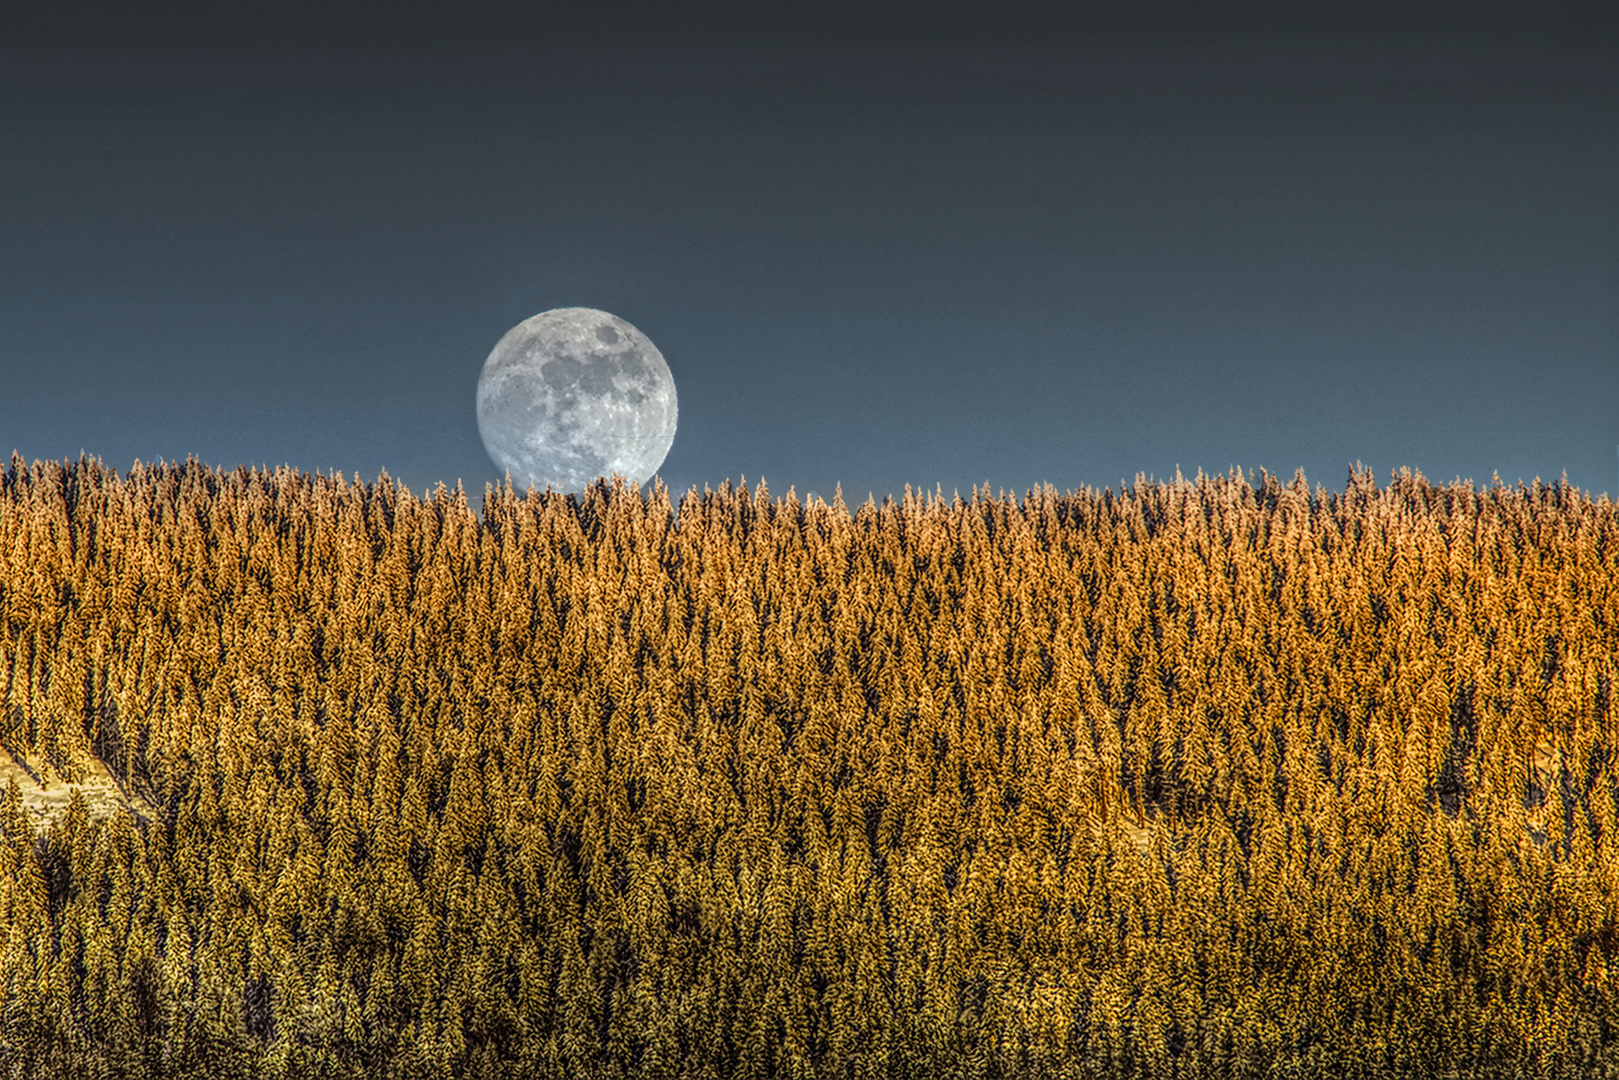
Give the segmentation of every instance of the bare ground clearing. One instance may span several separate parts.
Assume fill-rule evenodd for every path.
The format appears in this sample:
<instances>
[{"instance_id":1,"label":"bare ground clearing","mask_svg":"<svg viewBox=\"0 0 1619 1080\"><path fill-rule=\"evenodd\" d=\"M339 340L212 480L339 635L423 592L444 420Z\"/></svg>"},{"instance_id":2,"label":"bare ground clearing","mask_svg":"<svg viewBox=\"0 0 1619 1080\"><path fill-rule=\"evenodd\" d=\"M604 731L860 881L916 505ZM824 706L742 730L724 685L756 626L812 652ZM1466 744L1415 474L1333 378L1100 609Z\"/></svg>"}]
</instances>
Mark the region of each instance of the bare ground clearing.
<instances>
[{"instance_id":1,"label":"bare ground clearing","mask_svg":"<svg viewBox=\"0 0 1619 1080\"><path fill-rule=\"evenodd\" d=\"M7 790L14 779L21 791L24 810L41 831L67 814L72 792L76 787L83 795L92 819L109 818L125 812L148 822L155 821L158 815L153 807L138 794L125 792L103 763L96 757L86 754L76 758L72 768L85 779L73 784L66 783L47 762L0 750L0 794Z\"/></svg>"}]
</instances>

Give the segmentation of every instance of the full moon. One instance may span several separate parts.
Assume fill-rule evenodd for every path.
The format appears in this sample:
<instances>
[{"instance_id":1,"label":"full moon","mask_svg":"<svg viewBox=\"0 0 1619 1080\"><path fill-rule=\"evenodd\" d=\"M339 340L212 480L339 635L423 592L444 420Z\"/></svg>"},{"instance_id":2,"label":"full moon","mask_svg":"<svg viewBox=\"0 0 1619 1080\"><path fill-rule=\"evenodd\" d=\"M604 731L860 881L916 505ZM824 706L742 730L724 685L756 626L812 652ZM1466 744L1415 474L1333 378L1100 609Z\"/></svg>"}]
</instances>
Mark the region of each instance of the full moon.
<instances>
[{"instance_id":1,"label":"full moon","mask_svg":"<svg viewBox=\"0 0 1619 1080\"><path fill-rule=\"evenodd\" d=\"M480 436L491 461L509 472L515 487L580 492L597 478L615 473L640 486L653 476L666 458L677 427L677 397L671 373L660 351L635 327L615 315L589 308L560 308L542 312L513 327L498 342L483 365L477 387L476 412Z\"/></svg>"}]
</instances>

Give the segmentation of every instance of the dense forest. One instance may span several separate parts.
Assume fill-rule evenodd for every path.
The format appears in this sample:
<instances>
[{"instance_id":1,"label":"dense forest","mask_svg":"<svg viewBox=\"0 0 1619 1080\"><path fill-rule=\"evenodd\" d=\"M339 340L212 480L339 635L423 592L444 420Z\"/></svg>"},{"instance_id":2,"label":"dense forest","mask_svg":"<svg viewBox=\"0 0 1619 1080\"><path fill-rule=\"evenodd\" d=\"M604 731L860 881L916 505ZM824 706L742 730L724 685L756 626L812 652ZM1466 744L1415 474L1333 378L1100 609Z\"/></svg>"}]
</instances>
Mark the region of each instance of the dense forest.
<instances>
[{"instance_id":1,"label":"dense forest","mask_svg":"<svg viewBox=\"0 0 1619 1080\"><path fill-rule=\"evenodd\" d=\"M480 517L457 489L420 499L390 481L167 463L117 474L94 459L30 464L15 456L0 477L0 745L71 784L93 759L148 811L92 815L81 793L43 827L13 781L0 799L0 1062L5 1078L178 1077L878 1078L1619 1076L1619 856L1614 684L1619 667L1619 524L1614 505L1560 485L1439 487L1403 471L1384 489L1355 469L1341 494L1261 474L1016 497L917 495L857 508L728 485L679 499L604 480L579 497L488 489Z\"/></svg>"}]
</instances>

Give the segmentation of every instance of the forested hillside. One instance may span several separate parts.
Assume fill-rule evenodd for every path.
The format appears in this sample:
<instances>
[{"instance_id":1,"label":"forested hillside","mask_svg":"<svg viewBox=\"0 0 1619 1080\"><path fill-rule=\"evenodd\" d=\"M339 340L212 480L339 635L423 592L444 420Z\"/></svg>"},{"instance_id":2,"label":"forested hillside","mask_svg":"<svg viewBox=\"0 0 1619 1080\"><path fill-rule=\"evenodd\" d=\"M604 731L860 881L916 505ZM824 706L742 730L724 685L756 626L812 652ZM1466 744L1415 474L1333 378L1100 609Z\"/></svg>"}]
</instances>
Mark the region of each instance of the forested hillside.
<instances>
[{"instance_id":1,"label":"forested hillside","mask_svg":"<svg viewBox=\"0 0 1619 1080\"><path fill-rule=\"evenodd\" d=\"M739 487L670 498L603 481L580 498L489 490L481 520L456 490L420 499L390 482L185 465L139 466L122 478L95 461L29 464L16 457L0 478L0 744L72 781L76 761L95 758L152 814L92 817L81 795L43 832L13 782L0 805L0 1064L8 1077L962 1077L1604 1075L1619 1074L1619 856L1614 684L1619 672L1619 526L1614 507L1561 485L1478 490L1353 472L1346 493L1233 476L1064 495L921 497L849 508Z\"/></svg>"}]
</instances>

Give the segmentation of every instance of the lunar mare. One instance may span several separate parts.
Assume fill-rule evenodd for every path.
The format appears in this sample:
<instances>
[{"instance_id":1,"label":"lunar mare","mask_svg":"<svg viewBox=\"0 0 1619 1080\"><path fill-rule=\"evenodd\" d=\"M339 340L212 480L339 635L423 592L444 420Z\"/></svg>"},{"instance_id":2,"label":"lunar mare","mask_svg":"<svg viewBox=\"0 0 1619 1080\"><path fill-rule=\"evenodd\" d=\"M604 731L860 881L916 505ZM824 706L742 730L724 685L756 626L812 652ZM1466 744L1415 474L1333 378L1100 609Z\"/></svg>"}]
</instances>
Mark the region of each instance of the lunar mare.
<instances>
[{"instance_id":1,"label":"lunar mare","mask_svg":"<svg viewBox=\"0 0 1619 1080\"><path fill-rule=\"evenodd\" d=\"M639 486L652 477L668 455L677 425L677 397L670 369L658 349L634 326L610 313L588 308L562 308L542 312L513 327L498 342L484 364L477 386L476 409L480 437L493 463L510 473L515 489L582 491L597 478L617 473Z\"/></svg>"}]
</instances>

